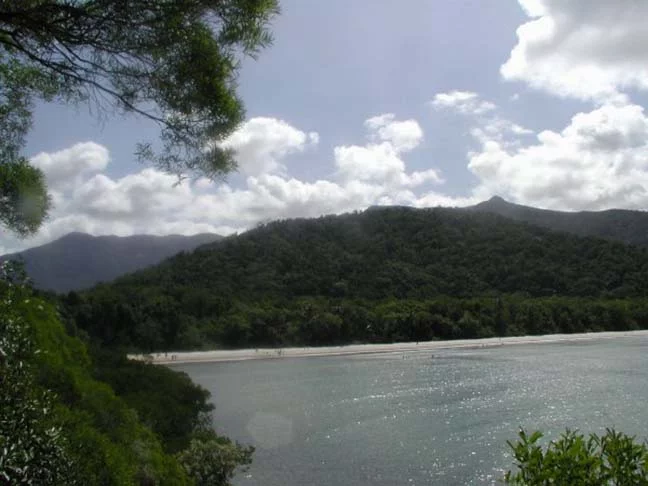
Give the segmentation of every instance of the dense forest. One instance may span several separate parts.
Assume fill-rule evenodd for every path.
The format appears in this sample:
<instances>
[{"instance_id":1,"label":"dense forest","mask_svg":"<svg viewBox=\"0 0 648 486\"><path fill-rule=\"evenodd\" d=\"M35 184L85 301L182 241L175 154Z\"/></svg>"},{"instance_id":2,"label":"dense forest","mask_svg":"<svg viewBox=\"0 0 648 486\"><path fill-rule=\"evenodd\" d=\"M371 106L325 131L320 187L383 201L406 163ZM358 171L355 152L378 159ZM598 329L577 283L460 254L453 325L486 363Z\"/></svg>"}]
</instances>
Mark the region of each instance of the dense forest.
<instances>
[{"instance_id":1,"label":"dense forest","mask_svg":"<svg viewBox=\"0 0 648 486\"><path fill-rule=\"evenodd\" d=\"M601 211L586 211L572 212L548 210L513 203L506 201L500 197L496 196L488 200L465 209L466 211L494 213L515 220L525 222L553 230L566 232L582 236L593 236L640 246L648 246L648 212L633 210L613 209Z\"/></svg>"},{"instance_id":2,"label":"dense forest","mask_svg":"<svg viewBox=\"0 0 648 486\"><path fill-rule=\"evenodd\" d=\"M648 250L605 240L560 233L486 213L475 213L452 209L394 208L372 208L364 212L313 219L275 222L170 259L157 266L82 293L70 293L60 299L68 323L104 345L146 351L208 347L273 346L461 338L647 327Z\"/></svg>"}]
</instances>

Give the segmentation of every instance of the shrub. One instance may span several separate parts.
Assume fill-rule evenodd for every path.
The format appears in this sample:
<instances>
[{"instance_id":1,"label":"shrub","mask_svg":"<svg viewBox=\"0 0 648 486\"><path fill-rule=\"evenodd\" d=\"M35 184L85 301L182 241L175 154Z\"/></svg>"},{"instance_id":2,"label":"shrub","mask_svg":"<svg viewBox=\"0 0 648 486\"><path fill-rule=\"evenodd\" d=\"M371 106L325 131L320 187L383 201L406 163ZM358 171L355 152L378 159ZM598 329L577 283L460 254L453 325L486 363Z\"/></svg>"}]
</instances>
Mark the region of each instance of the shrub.
<instances>
[{"instance_id":1,"label":"shrub","mask_svg":"<svg viewBox=\"0 0 648 486\"><path fill-rule=\"evenodd\" d=\"M552 441L543 449L539 442L543 434L537 431L529 436L523 429L519 433L519 441L515 443L507 442L512 449L517 471L507 471L504 482L513 485L538 486L542 485L597 486L605 485L626 486L648 485L648 449L645 444L636 443L635 438L608 428L603 436L591 434L586 438L583 434L567 429L557 441Z\"/></svg>"}]
</instances>

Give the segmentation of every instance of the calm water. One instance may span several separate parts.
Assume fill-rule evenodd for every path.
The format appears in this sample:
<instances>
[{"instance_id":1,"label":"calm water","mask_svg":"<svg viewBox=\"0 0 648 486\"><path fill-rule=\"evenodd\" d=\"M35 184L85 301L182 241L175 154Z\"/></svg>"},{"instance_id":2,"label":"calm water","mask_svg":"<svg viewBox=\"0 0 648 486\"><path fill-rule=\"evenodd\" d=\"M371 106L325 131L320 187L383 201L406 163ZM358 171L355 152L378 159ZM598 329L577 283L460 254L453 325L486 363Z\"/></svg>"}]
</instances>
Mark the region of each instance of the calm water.
<instances>
[{"instance_id":1,"label":"calm water","mask_svg":"<svg viewBox=\"0 0 648 486\"><path fill-rule=\"evenodd\" d=\"M491 484L497 482L511 463L505 440L515 438L518 427L540 428L553 437L566 427L599 432L608 426L648 439L648 338L638 337L574 343L508 346L493 348L366 356L290 359L176 366L212 392L216 408L215 419L217 431L257 447L252 468L237 478L236 484L248 486L363 485Z\"/></svg>"}]
</instances>

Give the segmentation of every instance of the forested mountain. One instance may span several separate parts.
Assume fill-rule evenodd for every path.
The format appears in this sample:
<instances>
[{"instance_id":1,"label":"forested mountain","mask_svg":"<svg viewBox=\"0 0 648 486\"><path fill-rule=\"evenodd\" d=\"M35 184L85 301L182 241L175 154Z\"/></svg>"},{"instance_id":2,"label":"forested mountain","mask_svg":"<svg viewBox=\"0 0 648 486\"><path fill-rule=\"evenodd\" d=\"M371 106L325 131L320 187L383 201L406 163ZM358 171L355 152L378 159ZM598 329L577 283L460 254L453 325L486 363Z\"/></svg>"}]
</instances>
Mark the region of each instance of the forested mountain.
<instances>
[{"instance_id":1,"label":"forested mountain","mask_svg":"<svg viewBox=\"0 0 648 486\"><path fill-rule=\"evenodd\" d=\"M193 348L205 345L319 344L355 340L446 338L510 333L541 332L537 319L527 326L510 306L523 299L569 297L572 308L578 299L640 299L648 290L648 250L595 238L587 238L551 231L492 214L449 209L373 208L362 213L275 222L170 259L161 264L84 293L66 296L69 318L103 343L149 349ZM561 309L556 309L551 330L562 330L569 319L572 331L599 326L609 318L567 319ZM620 326L644 325L635 317L619 320Z\"/></svg>"},{"instance_id":2,"label":"forested mountain","mask_svg":"<svg viewBox=\"0 0 648 486\"><path fill-rule=\"evenodd\" d=\"M648 246L648 212L615 209L602 211L565 212L540 209L512 203L496 196L488 200L466 209L471 211L492 213L554 230L567 232L583 236L594 236L636 245Z\"/></svg>"},{"instance_id":3,"label":"forested mountain","mask_svg":"<svg viewBox=\"0 0 648 486\"><path fill-rule=\"evenodd\" d=\"M648 288L648 252L599 239L577 237L511 221L492 214L468 214L449 209L375 208L362 213L272 223L237 237L225 239L215 247L206 246L190 254L179 255L151 269L120 279L113 288L141 289L154 287L173 291L188 286L208 290L221 298L252 301L264 298L291 298L301 296L345 297L375 299L390 298L423 298L439 295L463 297L496 293L525 292L533 296L558 295L584 296L615 295L643 295Z\"/></svg>"},{"instance_id":4,"label":"forested mountain","mask_svg":"<svg viewBox=\"0 0 648 486\"><path fill-rule=\"evenodd\" d=\"M220 236L213 234L200 234L192 236L172 235L166 236L138 235L126 237L110 236L94 236L82 233L70 233L64 237L42 246L26 250L19 253L1 256L0 260L16 259L25 261L25 269L37 288L59 292L88 288L100 282L106 282L128 273L156 264L169 257L183 251L190 251L201 245L219 240Z\"/></svg>"}]
</instances>

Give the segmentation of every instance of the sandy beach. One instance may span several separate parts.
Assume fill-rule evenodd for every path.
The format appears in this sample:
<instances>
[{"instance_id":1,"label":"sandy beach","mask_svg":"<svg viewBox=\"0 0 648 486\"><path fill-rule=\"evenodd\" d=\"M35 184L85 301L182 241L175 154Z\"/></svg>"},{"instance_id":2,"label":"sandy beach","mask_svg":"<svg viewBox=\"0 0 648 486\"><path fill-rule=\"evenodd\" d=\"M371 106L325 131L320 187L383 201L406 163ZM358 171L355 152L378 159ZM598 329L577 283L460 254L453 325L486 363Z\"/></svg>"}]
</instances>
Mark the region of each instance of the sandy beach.
<instances>
[{"instance_id":1,"label":"sandy beach","mask_svg":"<svg viewBox=\"0 0 648 486\"><path fill-rule=\"evenodd\" d=\"M648 336L648 330L635 331L609 332L571 334L562 334L461 340L396 343L384 344L369 344L317 347L260 348L256 349L222 350L156 353L145 355L128 355L130 359L150 361L155 364L181 364L201 362L226 362L257 359L301 358L389 353L398 353L419 352L459 348L476 348L528 344L553 343L557 342L625 338Z\"/></svg>"}]
</instances>

